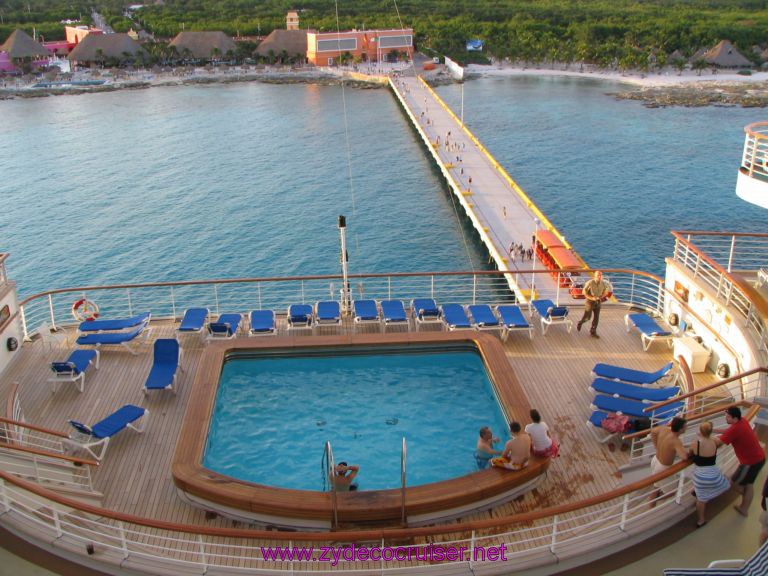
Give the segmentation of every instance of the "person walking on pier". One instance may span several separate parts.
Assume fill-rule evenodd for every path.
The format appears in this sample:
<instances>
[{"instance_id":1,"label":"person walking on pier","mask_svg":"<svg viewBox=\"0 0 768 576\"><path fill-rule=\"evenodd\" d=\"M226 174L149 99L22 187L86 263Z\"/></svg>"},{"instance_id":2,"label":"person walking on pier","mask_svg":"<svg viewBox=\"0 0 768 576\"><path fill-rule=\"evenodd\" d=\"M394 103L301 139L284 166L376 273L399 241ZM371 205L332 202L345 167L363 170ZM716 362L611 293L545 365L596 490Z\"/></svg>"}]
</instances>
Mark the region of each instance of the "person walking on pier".
<instances>
[{"instance_id":1,"label":"person walking on pier","mask_svg":"<svg viewBox=\"0 0 768 576\"><path fill-rule=\"evenodd\" d=\"M580 331L583 324L592 318L592 322L590 331L590 335L595 338L599 338L597 331L597 327L599 322L600 310L602 300L612 289L609 283L603 280L602 271L596 271L593 279L586 282L583 289L583 293L585 297L585 309L583 317L577 324L577 331Z\"/></svg>"}]
</instances>

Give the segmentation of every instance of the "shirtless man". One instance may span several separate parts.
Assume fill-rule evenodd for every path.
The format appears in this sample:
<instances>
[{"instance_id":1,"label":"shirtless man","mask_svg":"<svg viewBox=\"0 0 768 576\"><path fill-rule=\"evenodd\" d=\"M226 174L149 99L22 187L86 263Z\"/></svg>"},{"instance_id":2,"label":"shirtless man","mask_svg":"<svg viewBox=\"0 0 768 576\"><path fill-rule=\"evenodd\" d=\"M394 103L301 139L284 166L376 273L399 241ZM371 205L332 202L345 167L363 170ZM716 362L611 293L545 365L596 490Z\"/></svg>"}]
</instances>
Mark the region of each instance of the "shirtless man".
<instances>
[{"instance_id":1,"label":"shirtless man","mask_svg":"<svg viewBox=\"0 0 768 576\"><path fill-rule=\"evenodd\" d=\"M652 439L656 452L651 461L651 473L656 474L665 470L672 466L677 455L682 460L688 459L688 453L684 446L680 437L685 431L687 422L684 418L678 417L674 417L669 426L662 426L654 428L651 434ZM663 494L660 484L654 484L657 489L651 496L653 501Z\"/></svg>"},{"instance_id":2,"label":"shirtless man","mask_svg":"<svg viewBox=\"0 0 768 576\"><path fill-rule=\"evenodd\" d=\"M488 468L490 462L493 457L502 454L502 451L494 449L493 445L499 442L500 438L494 437L490 428L485 426L480 429L480 436L477 443L475 457L478 469L482 470Z\"/></svg>"},{"instance_id":3,"label":"shirtless man","mask_svg":"<svg viewBox=\"0 0 768 576\"><path fill-rule=\"evenodd\" d=\"M530 435L522 431L521 425L517 422L511 422L510 427L513 437L506 443L505 448L501 457L493 461L494 466L499 466L513 470L519 470L527 466L531 455L531 449L532 441Z\"/></svg>"},{"instance_id":4,"label":"shirtless man","mask_svg":"<svg viewBox=\"0 0 768 576\"><path fill-rule=\"evenodd\" d=\"M349 465L345 462L340 462L335 467L332 478L331 479L335 486L336 491L342 492L353 491L357 490L357 485L352 483L359 471L359 466L355 465Z\"/></svg>"}]
</instances>

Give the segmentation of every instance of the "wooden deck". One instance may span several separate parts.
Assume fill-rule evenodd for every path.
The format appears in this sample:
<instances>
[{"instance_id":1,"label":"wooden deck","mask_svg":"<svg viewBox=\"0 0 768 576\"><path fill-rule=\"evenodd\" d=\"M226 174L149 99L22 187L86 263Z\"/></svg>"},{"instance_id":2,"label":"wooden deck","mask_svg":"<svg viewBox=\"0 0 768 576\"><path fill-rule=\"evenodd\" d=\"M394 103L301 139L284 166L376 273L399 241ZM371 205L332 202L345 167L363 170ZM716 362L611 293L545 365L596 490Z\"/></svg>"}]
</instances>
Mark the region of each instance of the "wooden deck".
<instances>
[{"instance_id":1,"label":"wooden deck","mask_svg":"<svg viewBox=\"0 0 768 576\"><path fill-rule=\"evenodd\" d=\"M94 487L105 495L104 506L114 510L167 521L215 526L232 526L233 522L220 518L207 520L204 512L179 501L171 474L171 462L204 348L195 334L182 339L184 351L178 394L156 392L144 397L141 387L152 363L151 340L140 345L136 356L121 348L102 350L100 370L87 373L84 393L78 393L74 386L64 385L53 395L48 382L50 361L65 359L71 349L64 347L50 349L40 341L24 344L23 349L0 381L0 398L4 398L14 382L19 382L21 402L27 422L67 432L70 417L92 424L126 403L142 406L150 411L147 429L141 436L125 430L111 442L106 457L94 475ZM552 327L544 338L538 329L532 341L523 333L513 333L503 346L510 366L533 407L537 407L562 444L561 457L553 462L546 477L537 488L523 498L488 511L467 515L465 519L483 519L570 502L597 495L619 486L616 467L627 460L626 453L612 452L595 440L588 429L590 371L595 362L608 362L639 369L654 370L671 358L671 352L666 346L655 344L648 353L643 352L638 335L626 333L623 318L625 308L604 307L600 329L601 339L591 339L586 331L568 334L563 327ZM153 322L152 338L175 336L175 323ZM696 374L698 386L713 381L713 375ZM575 308L572 313L578 317L581 312Z\"/></svg>"}]
</instances>

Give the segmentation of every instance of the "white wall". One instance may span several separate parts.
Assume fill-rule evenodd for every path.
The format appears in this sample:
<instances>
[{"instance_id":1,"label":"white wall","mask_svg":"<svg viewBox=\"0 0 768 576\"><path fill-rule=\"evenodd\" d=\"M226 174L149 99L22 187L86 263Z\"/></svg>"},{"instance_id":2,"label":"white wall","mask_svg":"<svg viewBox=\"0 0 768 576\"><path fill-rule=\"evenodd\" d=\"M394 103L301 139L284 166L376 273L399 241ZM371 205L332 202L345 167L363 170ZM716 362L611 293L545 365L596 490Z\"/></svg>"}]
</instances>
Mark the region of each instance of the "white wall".
<instances>
[{"instance_id":1,"label":"white wall","mask_svg":"<svg viewBox=\"0 0 768 576\"><path fill-rule=\"evenodd\" d=\"M21 323L18 318L10 323L0 334L0 375L9 364L13 358L20 350L22 343ZM7 284L0 286L0 311L6 304L10 306L11 315L14 315L18 309L16 290L15 283L9 281ZM18 341L18 349L14 352L9 352L7 346L7 340L12 337Z\"/></svg>"}]
</instances>

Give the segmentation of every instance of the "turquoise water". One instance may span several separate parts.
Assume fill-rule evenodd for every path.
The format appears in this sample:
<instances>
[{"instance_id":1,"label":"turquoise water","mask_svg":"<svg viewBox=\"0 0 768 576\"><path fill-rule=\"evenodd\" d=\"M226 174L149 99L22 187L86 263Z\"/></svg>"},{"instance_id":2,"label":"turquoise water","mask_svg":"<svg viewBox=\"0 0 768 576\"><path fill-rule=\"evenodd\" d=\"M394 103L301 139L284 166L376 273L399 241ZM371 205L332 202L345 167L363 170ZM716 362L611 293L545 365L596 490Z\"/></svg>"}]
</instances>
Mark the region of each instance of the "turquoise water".
<instances>
[{"instance_id":1,"label":"turquoise water","mask_svg":"<svg viewBox=\"0 0 768 576\"><path fill-rule=\"evenodd\" d=\"M336 460L359 465L358 485L361 490L399 488L402 437L407 441L407 484L413 486L464 475L477 470L473 455L481 426L488 426L505 441L507 425L494 395L480 355L473 351L387 354L348 354L329 356L230 360L224 365L203 463L206 467L241 480L286 488L322 490L324 478L322 463L325 442L330 440Z\"/></svg>"},{"instance_id":2,"label":"turquoise water","mask_svg":"<svg viewBox=\"0 0 768 576\"><path fill-rule=\"evenodd\" d=\"M254 84L180 87L0 102L0 137L7 153L0 155L0 250L13 253L8 268L24 295L50 288L93 284L229 277L306 275L338 272L337 214L349 216L352 272L455 270L471 268L451 201L412 130L387 90L346 90L354 193L349 188L340 87ZM465 83L465 119L473 130L592 266L634 267L660 273L671 246L670 228L728 229L765 232L768 213L735 197L734 188L746 123L764 118L765 111L739 108L645 109L639 102L617 101L605 94L619 85L579 79L545 78L485 79ZM473 266L487 266L487 256L472 232L467 233ZM444 86L438 91L458 109L461 94L456 86Z\"/></svg>"},{"instance_id":3,"label":"turquoise water","mask_svg":"<svg viewBox=\"0 0 768 576\"><path fill-rule=\"evenodd\" d=\"M721 107L648 109L639 102L617 100L606 93L627 89L625 85L578 78L523 77L519 78L484 78L464 83L465 122L468 126L547 215L592 267L628 267L663 274L665 257L670 255L674 243L669 231L673 229L765 232L768 228L768 211L744 202L735 195L736 177L742 154L745 125L766 118L766 110ZM437 91L456 111L460 108L461 90L459 85L442 87Z\"/></svg>"}]
</instances>

